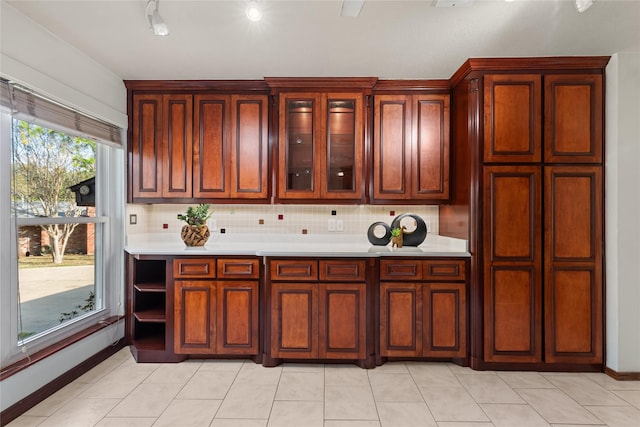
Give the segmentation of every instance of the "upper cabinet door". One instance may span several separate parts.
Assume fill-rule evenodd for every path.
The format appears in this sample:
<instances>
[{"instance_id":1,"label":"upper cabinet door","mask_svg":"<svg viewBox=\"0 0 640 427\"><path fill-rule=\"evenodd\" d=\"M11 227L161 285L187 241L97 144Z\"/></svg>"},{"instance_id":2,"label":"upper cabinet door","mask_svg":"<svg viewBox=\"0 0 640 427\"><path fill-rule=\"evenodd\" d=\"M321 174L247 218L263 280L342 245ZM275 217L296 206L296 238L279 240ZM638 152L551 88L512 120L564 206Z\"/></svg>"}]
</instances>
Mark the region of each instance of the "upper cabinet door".
<instances>
[{"instance_id":1,"label":"upper cabinet door","mask_svg":"<svg viewBox=\"0 0 640 427\"><path fill-rule=\"evenodd\" d=\"M576 75L553 75L545 76L545 161L553 163L601 163L603 146L603 97L602 76L598 74L580 74Z\"/></svg>"},{"instance_id":2,"label":"upper cabinet door","mask_svg":"<svg viewBox=\"0 0 640 427\"><path fill-rule=\"evenodd\" d=\"M321 197L331 199L361 199L363 195L363 164L364 134L363 113L363 94L347 94L329 94L323 96L326 119L326 148L323 157Z\"/></svg>"},{"instance_id":3,"label":"upper cabinet door","mask_svg":"<svg viewBox=\"0 0 640 427\"><path fill-rule=\"evenodd\" d=\"M280 95L279 112L279 135L280 139L279 150L278 189L278 197L282 199L313 199L320 197L320 174L318 157L322 151L322 133L323 129L322 122L321 96L316 93L284 93Z\"/></svg>"},{"instance_id":4,"label":"upper cabinet door","mask_svg":"<svg viewBox=\"0 0 640 427\"><path fill-rule=\"evenodd\" d=\"M411 174L410 162L411 154L411 100L410 96L400 95L376 95L374 105L374 135L373 158L373 199L406 200L410 194Z\"/></svg>"},{"instance_id":5,"label":"upper cabinet door","mask_svg":"<svg viewBox=\"0 0 640 427\"><path fill-rule=\"evenodd\" d=\"M133 99L132 118L132 139L129 143L131 152L130 173L133 199L162 197L162 138L163 108L162 95L134 95Z\"/></svg>"},{"instance_id":6,"label":"upper cabinet door","mask_svg":"<svg viewBox=\"0 0 640 427\"><path fill-rule=\"evenodd\" d=\"M484 79L484 161L489 163L494 162L540 162L542 158L542 150L541 137L542 132L541 75L515 74L511 75L486 75Z\"/></svg>"},{"instance_id":7,"label":"upper cabinet door","mask_svg":"<svg viewBox=\"0 0 640 427\"><path fill-rule=\"evenodd\" d=\"M268 199L268 179L269 175L268 154L268 96L252 95L245 96L235 95L231 97L231 151L229 164L231 183L231 198L246 199Z\"/></svg>"},{"instance_id":8,"label":"upper cabinet door","mask_svg":"<svg viewBox=\"0 0 640 427\"><path fill-rule=\"evenodd\" d=\"M228 136L229 124L228 119L229 97L224 95L196 95L194 100L195 104L193 150L194 165L193 170L193 197L198 198L228 198L230 194L230 174L229 168L225 166L229 163L228 152Z\"/></svg>"},{"instance_id":9,"label":"upper cabinet door","mask_svg":"<svg viewBox=\"0 0 640 427\"><path fill-rule=\"evenodd\" d=\"M426 199L445 200L449 198L450 160L450 140L449 136L450 130L450 99L448 95L413 95L413 137L412 158L412 199Z\"/></svg>"},{"instance_id":10,"label":"upper cabinet door","mask_svg":"<svg viewBox=\"0 0 640 427\"><path fill-rule=\"evenodd\" d=\"M163 109L164 113L163 126L163 151L162 158L163 172L162 177L163 185L162 198L178 198L191 197L192 193L192 99L192 95L163 95Z\"/></svg>"}]
</instances>

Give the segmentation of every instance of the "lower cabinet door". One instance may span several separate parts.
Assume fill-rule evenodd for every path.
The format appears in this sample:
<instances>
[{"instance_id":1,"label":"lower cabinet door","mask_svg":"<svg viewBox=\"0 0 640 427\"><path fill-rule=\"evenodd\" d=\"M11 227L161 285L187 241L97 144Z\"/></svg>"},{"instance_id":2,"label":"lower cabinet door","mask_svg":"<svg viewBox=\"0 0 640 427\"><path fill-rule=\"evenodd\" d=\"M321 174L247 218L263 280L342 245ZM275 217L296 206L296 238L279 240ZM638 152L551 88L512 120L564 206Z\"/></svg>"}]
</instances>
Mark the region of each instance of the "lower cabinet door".
<instances>
[{"instance_id":1,"label":"lower cabinet door","mask_svg":"<svg viewBox=\"0 0 640 427\"><path fill-rule=\"evenodd\" d=\"M253 355L258 354L259 332L258 317L258 281L217 281L216 345L217 354L232 354Z\"/></svg>"},{"instance_id":2,"label":"lower cabinet door","mask_svg":"<svg viewBox=\"0 0 640 427\"><path fill-rule=\"evenodd\" d=\"M174 353L179 354L212 354L215 350L215 306L215 281L204 280L196 281L176 280L174 286Z\"/></svg>"},{"instance_id":3,"label":"lower cabinet door","mask_svg":"<svg viewBox=\"0 0 640 427\"><path fill-rule=\"evenodd\" d=\"M380 285L380 355L384 357L418 357L422 355L422 321L423 311L422 306L423 298L422 289L423 285L419 283L401 283L385 282Z\"/></svg>"},{"instance_id":4,"label":"lower cabinet door","mask_svg":"<svg viewBox=\"0 0 640 427\"><path fill-rule=\"evenodd\" d=\"M333 283L319 285L319 357L323 359L364 359L366 355L366 285L362 283L354 284Z\"/></svg>"},{"instance_id":5,"label":"lower cabinet door","mask_svg":"<svg viewBox=\"0 0 640 427\"><path fill-rule=\"evenodd\" d=\"M466 296L464 283L426 283L423 288L424 294L423 308L424 330L424 336L423 343L424 347L423 356L428 357L466 357Z\"/></svg>"},{"instance_id":6,"label":"lower cabinet door","mask_svg":"<svg viewBox=\"0 0 640 427\"><path fill-rule=\"evenodd\" d=\"M303 359L318 358L318 285L311 283L273 283L271 290L271 358L299 358Z\"/></svg>"}]
</instances>

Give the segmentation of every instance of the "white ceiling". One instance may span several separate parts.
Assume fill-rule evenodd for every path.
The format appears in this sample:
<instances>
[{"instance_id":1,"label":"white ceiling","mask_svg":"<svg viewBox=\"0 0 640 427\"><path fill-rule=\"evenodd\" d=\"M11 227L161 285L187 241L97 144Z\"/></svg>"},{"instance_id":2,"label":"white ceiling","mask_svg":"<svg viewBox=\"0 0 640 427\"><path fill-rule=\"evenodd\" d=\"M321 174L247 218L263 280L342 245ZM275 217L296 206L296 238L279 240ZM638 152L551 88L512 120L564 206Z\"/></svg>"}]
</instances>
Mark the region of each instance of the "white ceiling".
<instances>
[{"instance_id":1,"label":"white ceiling","mask_svg":"<svg viewBox=\"0 0 640 427\"><path fill-rule=\"evenodd\" d=\"M381 78L449 78L468 57L608 55L618 52L640 52L640 0L598 0L584 13L577 13L574 1L556 0L474 1L471 6L435 7L435 1L390 1L368 0L357 18L340 16L341 1L304 1L260 0L264 17L257 23L248 21L244 14L247 1L177 0L160 0L160 13L171 31L168 37L154 36L148 25L143 0L6 1L21 12L125 79L259 79L263 77L306 77L375 76Z\"/></svg>"}]
</instances>

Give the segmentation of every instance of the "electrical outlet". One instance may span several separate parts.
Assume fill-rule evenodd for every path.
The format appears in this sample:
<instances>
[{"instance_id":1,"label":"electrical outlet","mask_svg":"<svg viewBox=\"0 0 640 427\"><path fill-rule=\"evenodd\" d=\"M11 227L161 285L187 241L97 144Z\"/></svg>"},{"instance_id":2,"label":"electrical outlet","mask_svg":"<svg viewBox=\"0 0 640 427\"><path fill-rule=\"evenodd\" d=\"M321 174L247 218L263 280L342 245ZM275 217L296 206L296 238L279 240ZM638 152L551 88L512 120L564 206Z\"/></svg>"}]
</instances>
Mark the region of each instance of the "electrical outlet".
<instances>
[{"instance_id":1,"label":"electrical outlet","mask_svg":"<svg viewBox=\"0 0 640 427\"><path fill-rule=\"evenodd\" d=\"M336 231L341 232L345 231L344 230L344 224L342 219L338 219L336 222Z\"/></svg>"},{"instance_id":2,"label":"electrical outlet","mask_svg":"<svg viewBox=\"0 0 640 427\"><path fill-rule=\"evenodd\" d=\"M137 224L137 214L130 214L129 217L129 223L130 225L134 225Z\"/></svg>"},{"instance_id":3,"label":"electrical outlet","mask_svg":"<svg viewBox=\"0 0 640 427\"><path fill-rule=\"evenodd\" d=\"M332 219L334 218L328 220L328 231L331 232L335 232L336 230L336 219Z\"/></svg>"},{"instance_id":4,"label":"electrical outlet","mask_svg":"<svg viewBox=\"0 0 640 427\"><path fill-rule=\"evenodd\" d=\"M425 221L426 229L427 227L427 232L431 232L431 225L430 221Z\"/></svg>"}]
</instances>

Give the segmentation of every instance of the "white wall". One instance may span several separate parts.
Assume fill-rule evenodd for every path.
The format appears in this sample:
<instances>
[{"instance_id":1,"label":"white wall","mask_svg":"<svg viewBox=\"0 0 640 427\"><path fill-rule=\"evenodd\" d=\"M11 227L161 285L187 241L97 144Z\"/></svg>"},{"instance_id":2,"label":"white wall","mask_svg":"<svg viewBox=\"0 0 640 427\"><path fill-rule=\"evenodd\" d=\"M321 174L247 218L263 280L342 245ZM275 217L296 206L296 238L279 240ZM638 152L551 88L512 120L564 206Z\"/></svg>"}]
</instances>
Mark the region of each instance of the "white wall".
<instances>
[{"instance_id":1,"label":"white wall","mask_svg":"<svg viewBox=\"0 0 640 427\"><path fill-rule=\"evenodd\" d=\"M127 128L126 105L126 90L121 78L17 12L4 1L0 1L0 76L24 85L89 115L122 127ZM123 322L103 330L0 382L1 411L7 408L124 336ZM12 281L8 272L12 271L9 240L9 230L6 225L10 224L9 209L1 209L0 221L3 225L0 229L0 277L3 303L11 304L7 297ZM8 154L9 138L0 138L0 153ZM110 184L123 187L124 171L121 167L114 171L122 177ZM114 223L123 228L122 214L117 214ZM4 334L7 328L2 328L3 333L2 342L6 342ZM8 194L2 193L3 200L8 200ZM122 244L121 239L114 240L114 244ZM6 176L2 175L0 181L4 183ZM121 287L125 288L120 274Z\"/></svg>"},{"instance_id":2,"label":"white wall","mask_svg":"<svg viewBox=\"0 0 640 427\"><path fill-rule=\"evenodd\" d=\"M620 53L612 56L606 71L606 164L605 168L606 194L605 198L606 222L606 350L607 367L617 372L640 372L640 182L640 53Z\"/></svg>"},{"instance_id":3,"label":"white wall","mask_svg":"<svg viewBox=\"0 0 640 427\"><path fill-rule=\"evenodd\" d=\"M126 89L121 78L98 63L15 10L4 1L0 1L0 75L6 79L13 80L85 113L123 128L127 128L126 105Z\"/></svg>"}]
</instances>

